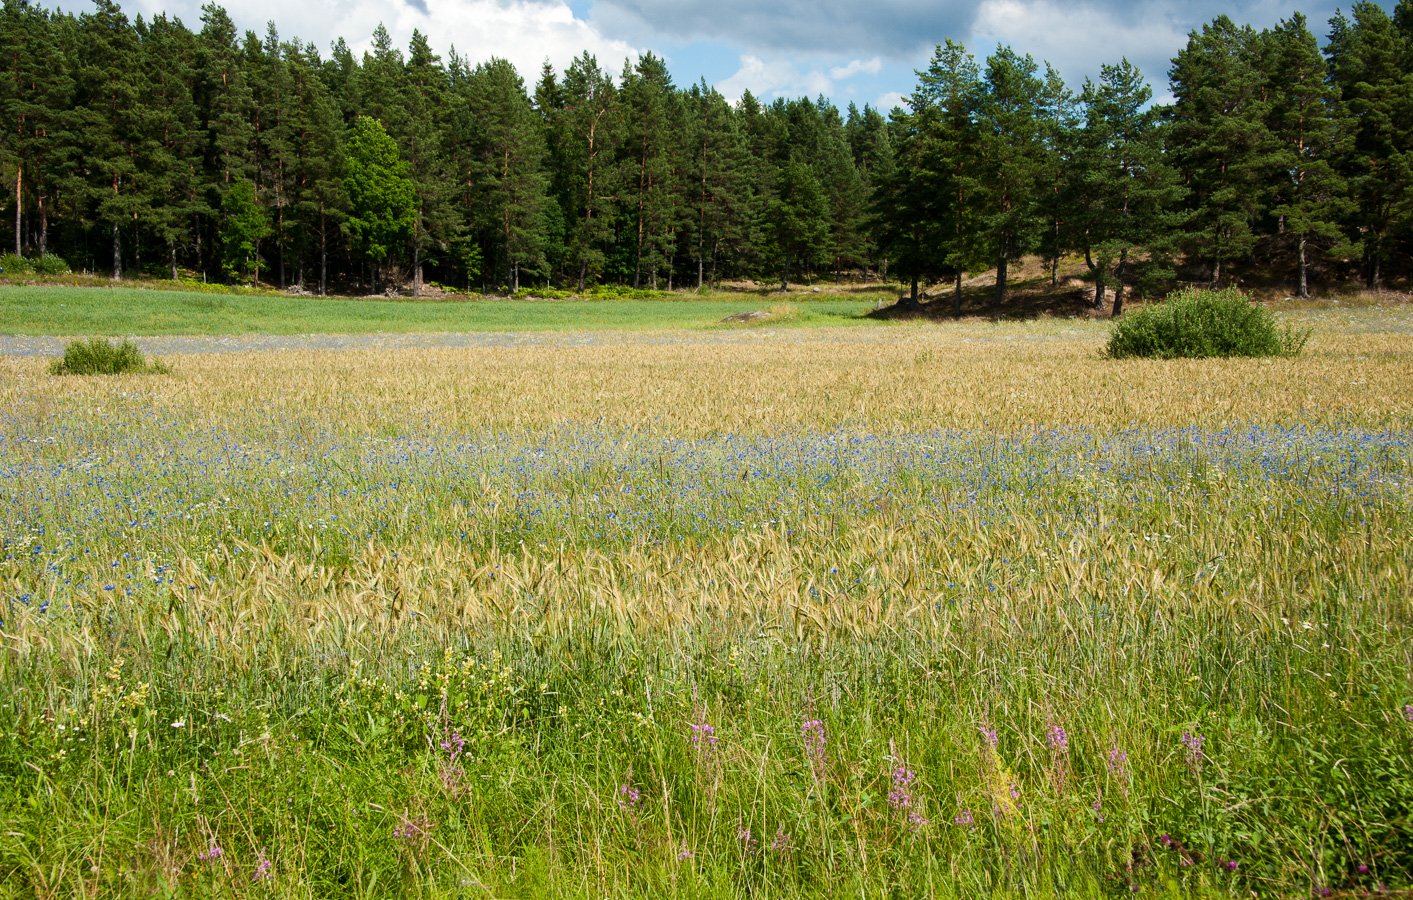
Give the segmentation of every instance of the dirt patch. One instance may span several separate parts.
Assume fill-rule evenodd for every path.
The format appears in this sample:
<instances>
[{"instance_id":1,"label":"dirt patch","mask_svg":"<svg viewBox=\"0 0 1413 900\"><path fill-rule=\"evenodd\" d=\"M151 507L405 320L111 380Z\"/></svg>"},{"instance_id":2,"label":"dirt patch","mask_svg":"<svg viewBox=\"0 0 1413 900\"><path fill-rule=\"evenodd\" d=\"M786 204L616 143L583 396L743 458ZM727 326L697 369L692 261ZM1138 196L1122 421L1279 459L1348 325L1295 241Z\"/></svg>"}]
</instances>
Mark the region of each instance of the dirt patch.
<instances>
[{"instance_id":1,"label":"dirt patch","mask_svg":"<svg viewBox=\"0 0 1413 900\"><path fill-rule=\"evenodd\" d=\"M720 320L719 324L746 324L757 321L770 318L773 313L766 311L756 310L735 314Z\"/></svg>"}]
</instances>

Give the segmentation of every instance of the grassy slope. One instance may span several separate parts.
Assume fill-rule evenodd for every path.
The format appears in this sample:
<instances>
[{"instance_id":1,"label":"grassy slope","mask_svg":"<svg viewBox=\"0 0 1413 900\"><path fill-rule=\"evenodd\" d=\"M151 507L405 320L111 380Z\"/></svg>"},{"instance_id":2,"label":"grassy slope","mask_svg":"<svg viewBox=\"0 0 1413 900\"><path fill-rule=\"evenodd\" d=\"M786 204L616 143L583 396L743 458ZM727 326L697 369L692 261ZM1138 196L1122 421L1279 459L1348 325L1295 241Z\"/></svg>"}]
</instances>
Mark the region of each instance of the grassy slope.
<instances>
[{"instance_id":1,"label":"grassy slope","mask_svg":"<svg viewBox=\"0 0 1413 900\"><path fill-rule=\"evenodd\" d=\"M732 298L632 301L520 301L488 300L453 302L210 294L138 289L0 285L0 333L32 335L124 335L265 333L270 334L401 332L544 331L597 329L634 330L708 327L735 313L768 308L780 301L747 294ZM859 324L871 321L861 317L874 303L854 300L821 300L799 305L792 315L771 324Z\"/></svg>"}]
</instances>

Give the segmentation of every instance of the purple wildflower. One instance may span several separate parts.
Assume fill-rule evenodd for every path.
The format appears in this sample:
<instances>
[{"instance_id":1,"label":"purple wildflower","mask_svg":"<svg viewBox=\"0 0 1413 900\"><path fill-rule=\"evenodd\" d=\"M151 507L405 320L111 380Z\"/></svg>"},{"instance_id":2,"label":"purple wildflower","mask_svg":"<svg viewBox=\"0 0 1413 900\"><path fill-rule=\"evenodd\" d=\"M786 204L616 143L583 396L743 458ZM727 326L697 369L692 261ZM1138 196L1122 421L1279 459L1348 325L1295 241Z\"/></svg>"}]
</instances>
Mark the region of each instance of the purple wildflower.
<instances>
[{"instance_id":1,"label":"purple wildflower","mask_svg":"<svg viewBox=\"0 0 1413 900\"><path fill-rule=\"evenodd\" d=\"M448 755L448 762L453 763L463 754L466 743L465 739L460 736L458 732L452 732L448 738L440 742L440 746Z\"/></svg>"},{"instance_id":2,"label":"purple wildflower","mask_svg":"<svg viewBox=\"0 0 1413 900\"><path fill-rule=\"evenodd\" d=\"M1099 823L1102 823L1106 820L1102 810L1102 795L1101 793L1091 805L1091 809L1095 814Z\"/></svg>"},{"instance_id":3,"label":"purple wildflower","mask_svg":"<svg viewBox=\"0 0 1413 900\"><path fill-rule=\"evenodd\" d=\"M758 842L753 835L749 826L739 824L737 834L737 840L743 852L749 855L755 853L758 849Z\"/></svg>"},{"instance_id":4,"label":"purple wildflower","mask_svg":"<svg viewBox=\"0 0 1413 900\"><path fill-rule=\"evenodd\" d=\"M1205 758L1203 747L1206 737L1200 733L1184 732L1181 739L1186 751L1186 756L1188 764L1195 769L1200 767Z\"/></svg>"},{"instance_id":5,"label":"purple wildflower","mask_svg":"<svg viewBox=\"0 0 1413 900\"><path fill-rule=\"evenodd\" d=\"M704 719L690 725L692 733L691 738L694 749L705 759L709 759L718 745L718 739L715 735L713 726L707 723Z\"/></svg>"},{"instance_id":6,"label":"purple wildflower","mask_svg":"<svg viewBox=\"0 0 1413 900\"><path fill-rule=\"evenodd\" d=\"M1230 871L1235 871L1239 865L1235 860L1228 860L1220 862L1220 866Z\"/></svg>"},{"instance_id":7,"label":"purple wildflower","mask_svg":"<svg viewBox=\"0 0 1413 900\"><path fill-rule=\"evenodd\" d=\"M1118 778L1124 778L1128 775L1127 768L1128 757L1126 751L1119 748L1114 748L1109 751L1107 763L1109 773Z\"/></svg>"},{"instance_id":8,"label":"purple wildflower","mask_svg":"<svg viewBox=\"0 0 1413 900\"><path fill-rule=\"evenodd\" d=\"M1413 723L1413 704L1404 705L1403 712L1404 717L1407 722Z\"/></svg>"},{"instance_id":9,"label":"purple wildflower","mask_svg":"<svg viewBox=\"0 0 1413 900\"><path fill-rule=\"evenodd\" d=\"M263 850L258 855L258 860L252 880L256 882L264 882L268 880L272 877L272 864Z\"/></svg>"},{"instance_id":10,"label":"purple wildflower","mask_svg":"<svg viewBox=\"0 0 1413 900\"><path fill-rule=\"evenodd\" d=\"M214 862L223 857L224 852L218 843L213 842L207 850L197 854L197 860L203 862Z\"/></svg>"},{"instance_id":11,"label":"purple wildflower","mask_svg":"<svg viewBox=\"0 0 1413 900\"><path fill-rule=\"evenodd\" d=\"M998 736L996 730L988 726L983 726L979 729L985 745L994 750L998 744Z\"/></svg>"},{"instance_id":12,"label":"purple wildflower","mask_svg":"<svg viewBox=\"0 0 1413 900\"><path fill-rule=\"evenodd\" d=\"M630 815L635 815L641 807L641 798L639 790L627 784L622 784L618 790L617 802L621 811Z\"/></svg>"},{"instance_id":13,"label":"purple wildflower","mask_svg":"<svg viewBox=\"0 0 1413 900\"><path fill-rule=\"evenodd\" d=\"M1051 751L1058 754L1068 753L1069 745L1067 733L1061 725L1057 724L1053 724L1049 729L1047 733L1047 742Z\"/></svg>"},{"instance_id":14,"label":"purple wildflower","mask_svg":"<svg viewBox=\"0 0 1413 900\"><path fill-rule=\"evenodd\" d=\"M1356 868L1357 873L1362 876L1367 875L1370 871L1368 866L1364 864L1359 864Z\"/></svg>"},{"instance_id":15,"label":"purple wildflower","mask_svg":"<svg viewBox=\"0 0 1413 900\"><path fill-rule=\"evenodd\" d=\"M812 719L802 722L801 733L806 752L816 770L816 777L820 776L826 760L827 738L823 721L818 719Z\"/></svg>"},{"instance_id":16,"label":"purple wildflower","mask_svg":"<svg viewBox=\"0 0 1413 900\"><path fill-rule=\"evenodd\" d=\"M967 828L974 831L974 818L970 808L964 808L953 818L953 824Z\"/></svg>"},{"instance_id":17,"label":"purple wildflower","mask_svg":"<svg viewBox=\"0 0 1413 900\"><path fill-rule=\"evenodd\" d=\"M792 846L792 837L784 831L783 824L778 826L777 832L770 846L771 851L781 854L788 852Z\"/></svg>"}]
</instances>

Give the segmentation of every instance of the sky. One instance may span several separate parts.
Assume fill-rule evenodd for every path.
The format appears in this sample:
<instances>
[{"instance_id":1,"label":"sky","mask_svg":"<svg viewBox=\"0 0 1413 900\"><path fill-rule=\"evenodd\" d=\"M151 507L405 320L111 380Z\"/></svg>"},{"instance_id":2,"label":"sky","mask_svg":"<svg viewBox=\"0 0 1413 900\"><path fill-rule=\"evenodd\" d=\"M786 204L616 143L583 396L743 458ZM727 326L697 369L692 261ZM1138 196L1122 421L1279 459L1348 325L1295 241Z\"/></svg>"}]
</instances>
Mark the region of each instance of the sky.
<instances>
[{"instance_id":1,"label":"sky","mask_svg":"<svg viewBox=\"0 0 1413 900\"><path fill-rule=\"evenodd\" d=\"M886 112L903 100L916 84L916 69L925 68L936 45L948 38L963 42L981 62L1002 43L1054 65L1077 92L1086 77L1097 77L1101 65L1126 57L1148 77L1159 101L1168 96L1167 70L1190 33L1224 12L1238 23L1267 28L1299 11L1305 13L1315 34L1323 40L1337 0L1314 0L1298 7L1285 0L870 0L462 0L226 0L226 10L239 28L263 33L273 19L282 38L313 42L324 52L341 35L357 53L367 48L376 25L384 23L397 44L405 48L415 28L444 56L451 48L474 63L498 56L512 61L531 89L546 59L561 71L586 49L612 72L645 51L666 58L676 84L683 86L703 79L734 101L747 89L760 99L823 95L841 106L870 104ZM202 0L124 0L123 9L130 15L166 12L199 30ZM1391 13L1395 0L1379 0ZM92 7L84 3L70 11L83 12Z\"/></svg>"}]
</instances>

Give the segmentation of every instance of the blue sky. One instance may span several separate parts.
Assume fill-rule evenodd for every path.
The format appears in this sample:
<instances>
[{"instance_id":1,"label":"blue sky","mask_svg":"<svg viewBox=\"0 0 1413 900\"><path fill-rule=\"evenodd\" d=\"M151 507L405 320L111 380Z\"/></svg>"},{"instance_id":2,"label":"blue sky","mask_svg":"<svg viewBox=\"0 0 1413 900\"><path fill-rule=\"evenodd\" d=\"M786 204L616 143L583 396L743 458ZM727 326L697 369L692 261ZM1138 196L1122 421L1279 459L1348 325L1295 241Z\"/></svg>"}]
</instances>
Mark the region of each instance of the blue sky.
<instances>
[{"instance_id":1,"label":"blue sky","mask_svg":"<svg viewBox=\"0 0 1413 900\"><path fill-rule=\"evenodd\" d=\"M872 0L866 4L850 0L303 0L231 0L225 6L239 27L263 32L271 19L285 38L296 36L324 48L341 35L357 50L367 46L371 32L381 21L404 47L414 28L422 30L443 55L453 46L474 62L497 55L509 59L532 86L545 59L561 69L583 49L594 53L605 67L617 71L625 58L647 50L666 58L678 85L705 79L732 99L747 89L762 98L826 95L842 107L851 102L889 108L914 87L916 69L925 67L935 45L948 37L962 41L982 60L1001 42L1053 64L1076 89L1103 64L1128 56L1151 81L1159 99L1166 95L1166 69L1191 32L1221 13L1261 29L1300 10L1321 39L1336 8L1334 1L1295 7L1286 0L1079 0ZM165 10L198 29L201 0L127 0L123 8L131 15ZM1391 11L1395 0L1382 0Z\"/></svg>"}]
</instances>

